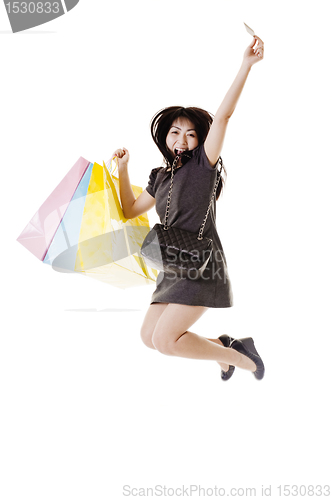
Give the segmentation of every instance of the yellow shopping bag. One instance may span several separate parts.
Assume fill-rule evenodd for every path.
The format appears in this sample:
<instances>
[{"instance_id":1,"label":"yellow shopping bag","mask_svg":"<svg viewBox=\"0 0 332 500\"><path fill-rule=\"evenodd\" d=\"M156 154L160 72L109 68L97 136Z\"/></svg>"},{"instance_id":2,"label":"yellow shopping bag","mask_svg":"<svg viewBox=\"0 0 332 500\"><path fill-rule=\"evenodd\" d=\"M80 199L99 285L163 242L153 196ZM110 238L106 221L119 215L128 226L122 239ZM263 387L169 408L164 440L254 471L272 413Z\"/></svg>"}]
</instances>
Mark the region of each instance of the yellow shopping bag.
<instances>
[{"instance_id":1,"label":"yellow shopping bag","mask_svg":"<svg viewBox=\"0 0 332 500\"><path fill-rule=\"evenodd\" d=\"M155 283L158 271L148 267L139 252L143 241L150 229L148 218L146 213L134 219L125 219L120 202L120 193L119 178L109 171L105 164L101 165L94 163L92 169L83 210L78 240L75 250L76 254L74 271L91 277L124 289L130 287ZM52 264L54 268L63 271L65 267L64 262L64 253L55 258ZM143 189L137 186L131 185L136 198L140 195Z\"/></svg>"}]
</instances>

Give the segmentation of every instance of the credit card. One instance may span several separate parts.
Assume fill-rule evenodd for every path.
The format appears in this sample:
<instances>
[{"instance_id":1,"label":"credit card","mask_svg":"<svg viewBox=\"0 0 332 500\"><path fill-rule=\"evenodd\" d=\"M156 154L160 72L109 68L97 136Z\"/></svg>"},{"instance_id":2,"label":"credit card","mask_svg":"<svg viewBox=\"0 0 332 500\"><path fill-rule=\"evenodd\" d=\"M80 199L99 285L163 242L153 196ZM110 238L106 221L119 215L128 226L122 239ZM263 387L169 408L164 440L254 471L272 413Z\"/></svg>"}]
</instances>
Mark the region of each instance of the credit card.
<instances>
[{"instance_id":1,"label":"credit card","mask_svg":"<svg viewBox=\"0 0 332 500\"><path fill-rule=\"evenodd\" d=\"M255 36L255 34L253 30L245 23L244 24L247 31L250 35Z\"/></svg>"}]
</instances>

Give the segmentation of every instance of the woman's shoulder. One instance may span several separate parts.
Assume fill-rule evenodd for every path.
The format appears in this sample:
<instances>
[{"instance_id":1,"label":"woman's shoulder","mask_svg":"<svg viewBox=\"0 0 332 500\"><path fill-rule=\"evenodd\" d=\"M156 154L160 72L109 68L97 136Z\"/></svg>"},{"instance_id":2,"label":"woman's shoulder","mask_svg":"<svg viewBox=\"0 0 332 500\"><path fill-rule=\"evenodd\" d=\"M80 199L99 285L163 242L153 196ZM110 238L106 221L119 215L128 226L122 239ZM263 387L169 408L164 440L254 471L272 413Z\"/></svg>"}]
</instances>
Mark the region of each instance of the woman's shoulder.
<instances>
[{"instance_id":1,"label":"woman's shoulder","mask_svg":"<svg viewBox=\"0 0 332 500\"><path fill-rule=\"evenodd\" d=\"M165 170L163 167L155 167L157 168L153 168L150 173L149 178L154 181L157 179L158 174L162 174Z\"/></svg>"},{"instance_id":2,"label":"woman's shoulder","mask_svg":"<svg viewBox=\"0 0 332 500\"><path fill-rule=\"evenodd\" d=\"M152 169L149 176L148 185L146 188L146 191L151 195L154 197L155 195L155 187L158 174L160 172L164 170L163 167L157 167L153 169ZM157 183L158 185L158 180Z\"/></svg>"},{"instance_id":3,"label":"woman's shoulder","mask_svg":"<svg viewBox=\"0 0 332 500\"><path fill-rule=\"evenodd\" d=\"M161 165L160 167L153 168L151 171L151 174L156 175L159 173L157 172L164 171L164 169Z\"/></svg>"},{"instance_id":4,"label":"woman's shoulder","mask_svg":"<svg viewBox=\"0 0 332 500\"><path fill-rule=\"evenodd\" d=\"M210 162L207 156L204 143L202 143L196 147L193 151L193 156L196 160L198 164L202 165L211 171L215 171L218 164L218 162L213 166L211 166Z\"/></svg>"}]
</instances>

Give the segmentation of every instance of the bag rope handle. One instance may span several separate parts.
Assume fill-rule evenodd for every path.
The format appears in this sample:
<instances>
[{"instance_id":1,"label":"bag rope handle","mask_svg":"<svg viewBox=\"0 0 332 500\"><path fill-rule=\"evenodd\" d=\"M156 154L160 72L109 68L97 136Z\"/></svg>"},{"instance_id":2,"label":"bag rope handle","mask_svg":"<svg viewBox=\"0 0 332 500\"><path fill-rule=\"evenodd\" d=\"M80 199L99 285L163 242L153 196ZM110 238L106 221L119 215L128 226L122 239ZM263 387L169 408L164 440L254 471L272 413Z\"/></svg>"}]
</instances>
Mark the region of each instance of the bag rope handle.
<instances>
[{"instance_id":1,"label":"bag rope handle","mask_svg":"<svg viewBox=\"0 0 332 500\"><path fill-rule=\"evenodd\" d=\"M113 175L116 170L117 168L118 170L118 157L116 156L114 156L107 161L105 165L111 176L112 175ZM116 167L112 167L112 163L114 160L115 166Z\"/></svg>"},{"instance_id":2,"label":"bag rope handle","mask_svg":"<svg viewBox=\"0 0 332 500\"><path fill-rule=\"evenodd\" d=\"M204 236L202 236L208 216L219 182L221 176L221 172L223 164L222 158L219 155L218 162L220 165L220 171L217 166L217 178L207 211L197 237L198 240L202 240ZM181 156L177 155L174 160L172 166L171 182L167 200L166 204L165 221L163 230L168 230L170 226L167 226L167 222L169 214L170 203L172 192L173 187L174 169L180 157Z\"/></svg>"}]
</instances>

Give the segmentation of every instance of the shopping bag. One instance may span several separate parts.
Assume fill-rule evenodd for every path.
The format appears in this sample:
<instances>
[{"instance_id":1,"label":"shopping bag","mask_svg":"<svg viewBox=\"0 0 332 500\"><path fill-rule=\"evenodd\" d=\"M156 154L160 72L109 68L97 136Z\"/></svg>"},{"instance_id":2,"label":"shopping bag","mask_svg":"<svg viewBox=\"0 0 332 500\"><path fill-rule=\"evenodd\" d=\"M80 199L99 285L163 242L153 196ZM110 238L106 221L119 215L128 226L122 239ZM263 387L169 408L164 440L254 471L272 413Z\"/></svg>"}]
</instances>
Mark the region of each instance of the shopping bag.
<instances>
[{"instance_id":1,"label":"shopping bag","mask_svg":"<svg viewBox=\"0 0 332 500\"><path fill-rule=\"evenodd\" d=\"M81 156L68 173L42 205L21 233L17 240L39 259L43 260L65 213L71 201L73 196L90 164L91 163Z\"/></svg>"},{"instance_id":2,"label":"shopping bag","mask_svg":"<svg viewBox=\"0 0 332 500\"><path fill-rule=\"evenodd\" d=\"M31 251L35 248L29 240L31 235L31 227L35 228L37 220L39 238L42 242L34 253L39 258L59 272L76 272L122 288L156 283L157 271L147 266L139 251L143 241L150 229L147 214L143 214L135 219L125 219L120 202L119 178L104 165L85 161L85 169L81 168L79 182L60 185L63 187L68 184L66 203L63 202L63 192L57 188L41 207L43 218L38 211L17 240ZM142 187L131 185L136 198L142 191ZM62 196L60 207L56 200L60 192ZM72 193L68 203L70 189ZM108 161L109 168L113 163Z\"/></svg>"}]
</instances>

